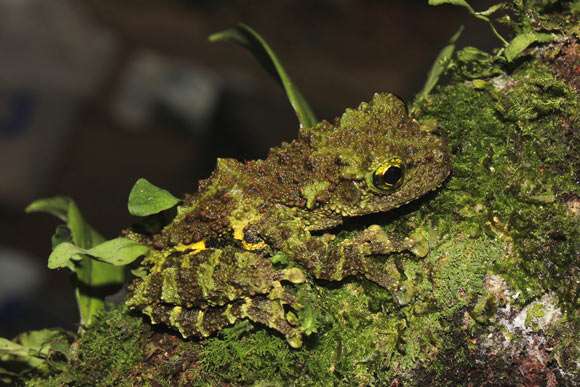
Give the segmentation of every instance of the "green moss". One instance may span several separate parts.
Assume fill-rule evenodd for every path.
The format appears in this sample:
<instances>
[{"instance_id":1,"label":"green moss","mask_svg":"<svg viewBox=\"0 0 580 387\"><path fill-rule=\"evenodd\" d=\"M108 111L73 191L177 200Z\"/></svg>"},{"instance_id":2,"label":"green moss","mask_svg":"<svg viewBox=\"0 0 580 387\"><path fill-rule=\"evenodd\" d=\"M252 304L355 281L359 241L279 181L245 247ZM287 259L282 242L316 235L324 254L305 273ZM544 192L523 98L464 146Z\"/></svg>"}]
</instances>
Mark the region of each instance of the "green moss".
<instances>
[{"instance_id":1,"label":"green moss","mask_svg":"<svg viewBox=\"0 0 580 387\"><path fill-rule=\"evenodd\" d=\"M50 379L41 381L30 381L31 385L56 385L95 386L132 385L128 377L130 371L144 359L143 351L144 329L141 318L130 317L124 308L115 308L97 316L94 325L81 336L76 345L77 350L76 355L71 361L70 366L65 372Z\"/></svg>"},{"instance_id":2,"label":"green moss","mask_svg":"<svg viewBox=\"0 0 580 387\"><path fill-rule=\"evenodd\" d=\"M122 384L133 367L143 360L143 334L144 330L141 319L129 316L123 308L117 308L102 316L91 330L87 331L81 338L79 342L78 365L74 367L77 371L76 382L95 385L107 385Z\"/></svg>"},{"instance_id":3,"label":"green moss","mask_svg":"<svg viewBox=\"0 0 580 387\"><path fill-rule=\"evenodd\" d=\"M580 357L580 346L578 338L578 327L577 322L571 321L564 321L550 330L550 336L557 339L553 340L556 344L553 349L554 353L554 358L558 365L560 367L565 370L570 370L577 373L578 361Z\"/></svg>"},{"instance_id":4,"label":"green moss","mask_svg":"<svg viewBox=\"0 0 580 387\"><path fill-rule=\"evenodd\" d=\"M476 239L469 238L459 232L450 235L445 242L438 246L429 259L433 266L433 272L432 276L434 297L438 305L449 316L453 315L459 310L473 303L484 291L483 287L485 275L492 269L494 264L500 260L505 254L505 247L503 243L487 236L483 235Z\"/></svg>"},{"instance_id":5,"label":"green moss","mask_svg":"<svg viewBox=\"0 0 580 387\"><path fill-rule=\"evenodd\" d=\"M545 314L543 305L540 303L535 303L530 306L527 311L525 321L525 326L533 330L537 330L538 328L537 319L541 319Z\"/></svg>"},{"instance_id":6,"label":"green moss","mask_svg":"<svg viewBox=\"0 0 580 387\"><path fill-rule=\"evenodd\" d=\"M474 234L483 233L496 236L514 245L514 253L498 263L497 271L508 276L512 285L523 293L522 302L527 302L547 290L555 290L563 304L572 305L578 288L574 283L575 253L575 241L579 240L578 222L567 209L566 202L570 197L579 197L576 174L580 169L577 132L572 129L578 125L578 100L573 90L555 76L547 66L536 62L523 65L512 74L492 79L493 88L475 89L470 83L458 83L440 89L423 107L423 118L436 119L448 135L454 154L454 175L446 189L436 200L434 217L445 218L443 222L462 220L465 230L471 229Z\"/></svg>"},{"instance_id":7,"label":"green moss","mask_svg":"<svg viewBox=\"0 0 580 387\"><path fill-rule=\"evenodd\" d=\"M298 352L293 351L288 345L284 338L272 335L263 329L240 337L235 326L233 329L225 329L222 337L207 340L202 347L200 363L203 369L203 374L207 382L222 383L251 384L261 380L278 381L297 378L300 374L296 362L302 362Z\"/></svg>"}]
</instances>

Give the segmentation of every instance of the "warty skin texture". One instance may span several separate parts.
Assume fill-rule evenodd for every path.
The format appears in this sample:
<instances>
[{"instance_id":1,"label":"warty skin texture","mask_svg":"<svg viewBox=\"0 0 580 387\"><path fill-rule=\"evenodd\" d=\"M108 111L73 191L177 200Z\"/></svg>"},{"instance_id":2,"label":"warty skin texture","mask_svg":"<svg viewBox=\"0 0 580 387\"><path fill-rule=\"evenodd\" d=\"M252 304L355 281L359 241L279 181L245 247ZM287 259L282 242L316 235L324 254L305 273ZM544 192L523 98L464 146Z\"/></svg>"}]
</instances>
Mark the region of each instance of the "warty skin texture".
<instances>
[{"instance_id":1,"label":"warty skin texture","mask_svg":"<svg viewBox=\"0 0 580 387\"><path fill-rule=\"evenodd\" d=\"M265 160L241 162L230 159L219 159L215 171L179 209L176 218L157 235L140 237L155 248L145 262L151 273L135 284L129 305L149 315L154 323L160 322L178 329L185 336L207 337L237 320L246 318L270 327L285 335L291 346L301 346L302 325L292 310L299 310L303 306L295 296L295 287L307 281L308 275L315 279L338 281L350 276L364 277L388 289L393 283L378 256L408 250L422 256L416 238L386 234L379 225L362 228L346 239L337 238L333 232L345 219L384 212L397 208L439 187L450 173L450 162L445 141L436 134L422 128L408 116L404 104L391 94L375 94L372 100L346 112L332 124L325 121L312 128L302 128L297 139L272 149ZM281 257L285 265L273 265L271 257ZM377 187L377 180L386 184Z\"/></svg>"}]
</instances>

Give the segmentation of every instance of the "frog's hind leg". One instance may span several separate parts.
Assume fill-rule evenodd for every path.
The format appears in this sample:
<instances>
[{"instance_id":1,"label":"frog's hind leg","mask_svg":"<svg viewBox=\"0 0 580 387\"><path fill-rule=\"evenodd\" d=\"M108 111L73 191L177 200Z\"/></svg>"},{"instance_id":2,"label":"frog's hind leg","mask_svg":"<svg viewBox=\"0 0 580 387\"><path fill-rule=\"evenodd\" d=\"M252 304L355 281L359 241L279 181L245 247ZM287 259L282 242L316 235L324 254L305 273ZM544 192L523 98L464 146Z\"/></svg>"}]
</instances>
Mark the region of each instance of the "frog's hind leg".
<instances>
[{"instance_id":1,"label":"frog's hind leg","mask_svg":"<svg viewBox=\"0 0 580 387\"><path fill-rule=\"evenodd\" d=\"M286 311L283 305L287 304L293 307L300 307L293 294L281 289L279 292L267 296L248 297L220 307L214 307L206 309L190 309L179 306L173 306L161 303L145 307L142 312L150 317L152 324L162 324L178 330L184 338L193 337L203 338L211 336L229 325L234 324L237 320L246 319L259 323L277 331L284 335L291 346L298 349L302 344L302 331L299 326L298 321L294 313Z\"/></svg>"},{"instance_id":2,"label":"frog's hind leg","mask_svg":"<svg viewBox=\"0 0 580 387\"><path fill-rule=\"evenodd\" d=\"M211 336L227 326L234 323L237 318L228 313L232 305L218 307L209 309L190 309L180 306L174 306L162 303L158 303L146 307L141 310L145 315L149 316L152 324L161 324L172 327L180 332L183 338L196 337L202 338Z\"/></svg>"}]
</instances>

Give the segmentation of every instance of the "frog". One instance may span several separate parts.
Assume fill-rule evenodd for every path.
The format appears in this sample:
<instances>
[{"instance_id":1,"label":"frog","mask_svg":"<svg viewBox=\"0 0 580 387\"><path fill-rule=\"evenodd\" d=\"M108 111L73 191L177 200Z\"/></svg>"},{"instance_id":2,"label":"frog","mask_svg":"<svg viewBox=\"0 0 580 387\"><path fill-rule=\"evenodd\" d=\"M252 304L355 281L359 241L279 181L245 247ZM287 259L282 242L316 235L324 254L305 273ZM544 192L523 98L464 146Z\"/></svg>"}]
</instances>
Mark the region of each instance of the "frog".
<instances>
[{"instance_id":1,"label":"frog","mask_svg":"<svg viewBox=\"0 0 580 387\"><path fill-rule=\"evenodd\" d=\"M146 274L132 285L127 305L148 315L152 322L175 328L184 337L209 337L240 320L247 320L266 326L283 335L291 346L297 348L302 345L304 328L295 313L305 306L295 290L309 282L339 282L348 278L365 279L387 289L393 288L393 279L380 257L403 252L425 255L425 248L417 248L421 241L411 235L389 235L382 226L373 224L351 230L346 237L339 237L342 225L375 214L386 214L441 187L451 173L450 155L445 138L432 126L421 125L410 116L403 101L391 93L375 93L369 102L363 102L356 108L349 108L332 122L324 120L311 127L300 127L297 138L271 149L264 159L244 161L221 158L208 178L200 181L197 192L185 198L172 221L153 235L138 235L139 241L152 247L142 266L147 268Z\"/></svg>"}]
</instances>

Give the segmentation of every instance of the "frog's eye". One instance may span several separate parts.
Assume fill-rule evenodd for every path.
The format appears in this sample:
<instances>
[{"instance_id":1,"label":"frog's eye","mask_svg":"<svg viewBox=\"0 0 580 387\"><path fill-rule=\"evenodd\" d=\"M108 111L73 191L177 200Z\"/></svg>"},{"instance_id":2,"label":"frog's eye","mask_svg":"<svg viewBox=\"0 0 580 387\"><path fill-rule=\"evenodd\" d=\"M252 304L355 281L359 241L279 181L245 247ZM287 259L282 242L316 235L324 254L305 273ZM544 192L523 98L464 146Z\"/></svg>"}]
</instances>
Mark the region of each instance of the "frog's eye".
<instances>
[{"instance_id":1,"label":"frog's eye","mask_svg":"<svg viewBox=\"0 0 580 387\"><path fill-rule=\"evenodd\" d=\"M401 158L396 157L381 165L373 172L372 181L374 187L382 191L388 191L400 187L404 179L404 168Z\"/></svg>"}]
</instances>

